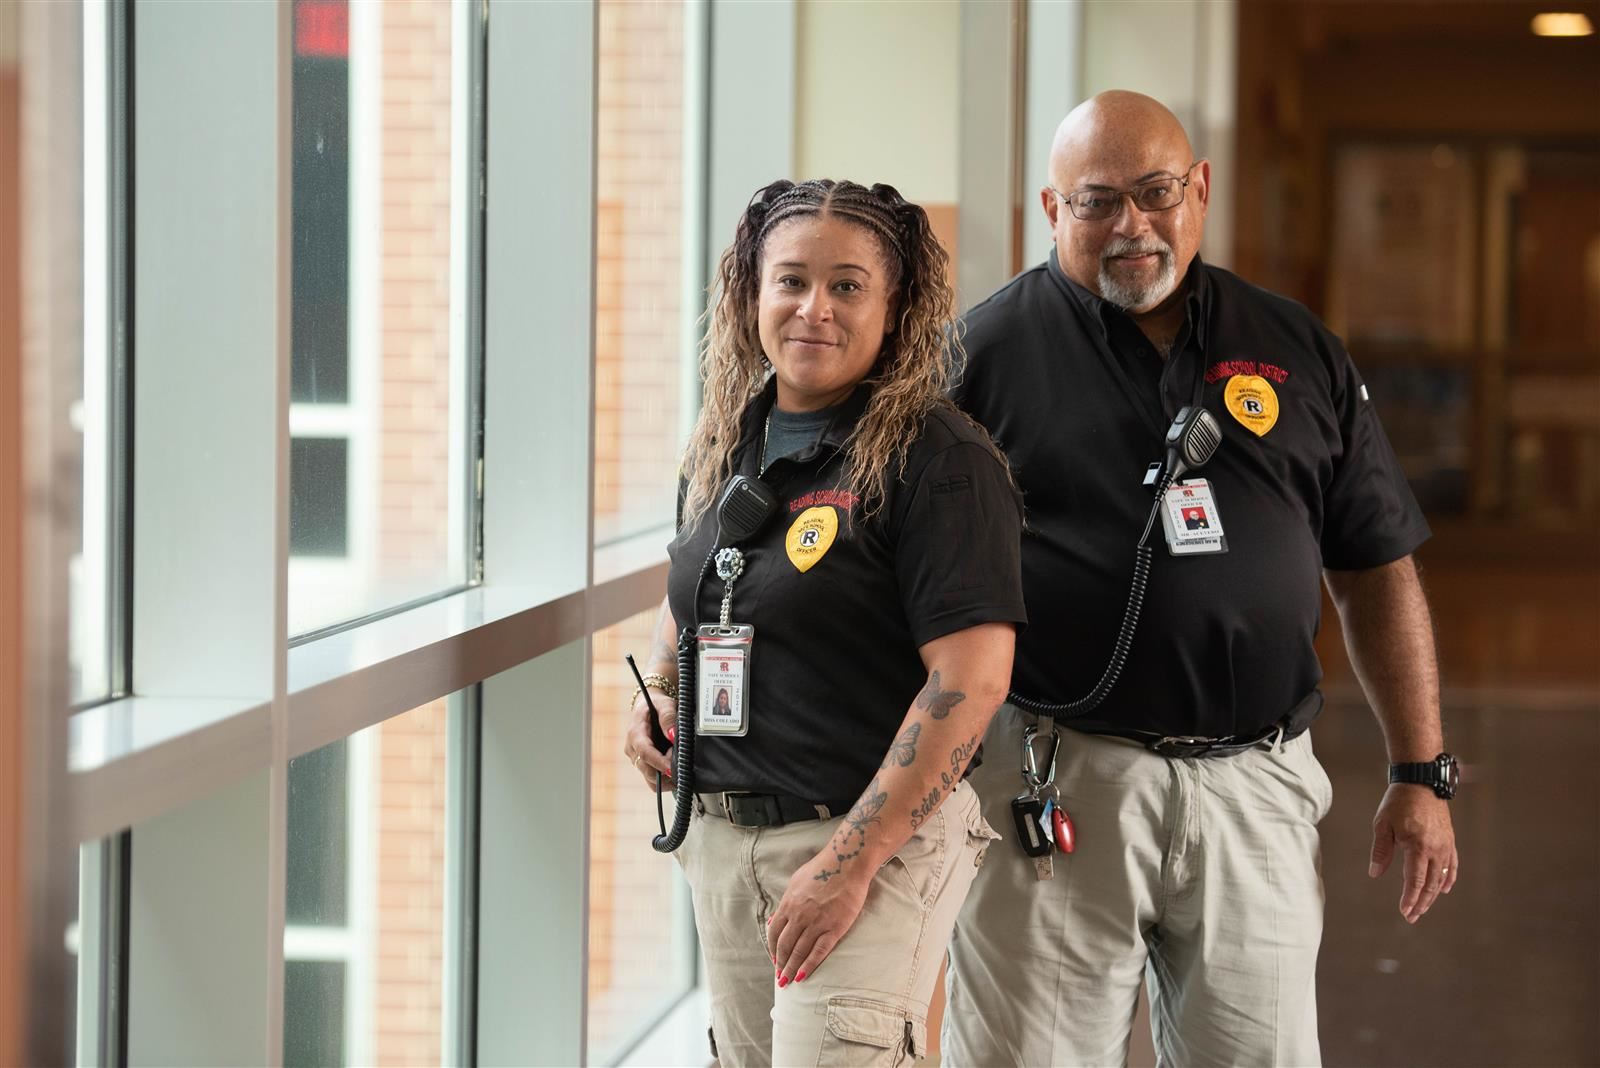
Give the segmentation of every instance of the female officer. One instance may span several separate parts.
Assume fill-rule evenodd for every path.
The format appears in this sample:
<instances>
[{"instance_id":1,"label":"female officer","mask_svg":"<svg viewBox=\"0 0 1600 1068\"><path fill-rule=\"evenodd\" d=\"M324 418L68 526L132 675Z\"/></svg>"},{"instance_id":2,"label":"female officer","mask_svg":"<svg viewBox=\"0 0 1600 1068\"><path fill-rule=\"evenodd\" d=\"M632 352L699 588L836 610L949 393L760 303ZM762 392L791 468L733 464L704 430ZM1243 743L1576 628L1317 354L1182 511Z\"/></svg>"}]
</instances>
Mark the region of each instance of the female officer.
<instances>
[{"instance_id":1,"label":"female officer","mask_svg":"<svg viewBox=\"0 0 1600 1068\"><path fill-rule=\"evenodd\" d=\"M708 972L715 1051L723 1065L899 1064L925 1050L927 1009L955 918L992 833L963 777L1009 682L1016 625L1024 621L1019 569L1020 507L1003 462L985 433L947 402L947 330L953 313L946 258L923 211L888 186L821 181L772 183L753 196L720 263L714 310L703 348L704 404L683 461L684 495L657 643L645 681L668 732L675 726L676 701L691 701L699 713L694 764L697 810L679 857L689 882ZM762 480L777 496L776 516L738 547L741 568L707 566L719 538L715 498L736 473ZM700 694L677 692L675 643L679 630L717 622L754 628L747 659L710 646L700 652ZM645 699L636 693L625 752L651 783L672 771L672 755L652 745ZM731 724L716 720L712 694L725 685L733 691Z\"/></svg>"}]
</instances>

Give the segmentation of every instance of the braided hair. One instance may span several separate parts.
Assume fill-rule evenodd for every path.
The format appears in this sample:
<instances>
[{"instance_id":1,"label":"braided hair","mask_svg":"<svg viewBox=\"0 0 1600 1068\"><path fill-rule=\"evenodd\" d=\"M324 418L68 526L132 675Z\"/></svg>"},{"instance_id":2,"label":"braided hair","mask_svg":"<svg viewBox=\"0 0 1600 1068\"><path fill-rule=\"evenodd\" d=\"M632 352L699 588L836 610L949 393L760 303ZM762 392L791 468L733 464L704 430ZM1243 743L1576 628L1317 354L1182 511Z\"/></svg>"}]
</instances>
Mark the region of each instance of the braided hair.
<instances>
[{"instance_id":1,"label":"braided hair","mask_svg":"<svg viewBox=\"0 0 1600 1068\"><path fill-rule=\"evenodd\" d=\"M869 403L847 443L842 486L862 500L863 518L873 515L883 506L890 479L903 477L909 446L920 437L923 421L937 406L954 410L945 395L961 353L959 337L952 327L954 298L946 276L949 258L933 233L926 212L887 184L866 187L852 182L817 179L798 184L780 179L757 191L739 220L733 244L723 252L713 285L709 325L701 346L702 407L686 451L684 472L687 482L682 521L689 526L709 508L717 490L732 473L732 454L739 441L741 414L765 384L770 368L759 337L758 302L763 248L769 235L786 221L806 217L833 217L860 227L876 238L887 266L898 317L866 379L873 387Z\"/></svg>"}]
</instances>

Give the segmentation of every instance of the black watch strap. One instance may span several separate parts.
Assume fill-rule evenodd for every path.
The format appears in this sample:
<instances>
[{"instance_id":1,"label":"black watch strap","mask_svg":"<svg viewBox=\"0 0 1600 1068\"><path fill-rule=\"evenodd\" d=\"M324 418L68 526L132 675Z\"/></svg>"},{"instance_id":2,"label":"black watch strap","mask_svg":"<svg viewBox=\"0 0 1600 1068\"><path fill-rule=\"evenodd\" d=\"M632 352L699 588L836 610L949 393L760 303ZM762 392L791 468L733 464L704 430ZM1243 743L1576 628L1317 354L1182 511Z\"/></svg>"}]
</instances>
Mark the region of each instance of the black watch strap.
<instances>
[{"instance_id":1,"label":"black watch strap","mask_svg":"<svg viewBox=\"0 0 1600 1068\"><path fill-rule=\"evenodd\" d=\"M1455 795L1459 780L1459 768L1455 757L1447 752L1439 754L1433 761L1410 763L1393 763L1389 765L1388 781L1392 784L1397 783L1429 786L1438 797L1450 801Z\"/></svg>"}]
</instances>

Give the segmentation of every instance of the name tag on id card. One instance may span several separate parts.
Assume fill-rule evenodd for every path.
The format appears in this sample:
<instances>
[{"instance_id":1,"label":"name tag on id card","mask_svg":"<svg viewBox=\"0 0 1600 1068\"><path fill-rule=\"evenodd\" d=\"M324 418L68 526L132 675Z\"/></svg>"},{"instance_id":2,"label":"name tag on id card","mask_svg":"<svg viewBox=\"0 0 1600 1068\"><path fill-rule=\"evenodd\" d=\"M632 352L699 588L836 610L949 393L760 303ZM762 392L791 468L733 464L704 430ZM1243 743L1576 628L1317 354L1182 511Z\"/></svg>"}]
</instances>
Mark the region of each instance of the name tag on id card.
<instances>
[{"instance_id":1,"label":"name tag on id card","mask_svg":"<svg viewBox=\"0 0 1600 1068\"><path fill-rule=\"evenodd\" d=\"M1163 527L1170 553L1175 556L1227 552L1227 542L1212 486L1205 479L1193 479L1176 483L1167 489L1161 512Z\"/></svg>"},{"instance_id":2,"label":"name tag on id card","mask_svg":"<svg viewBox=\"0 0 1600 1068\"><path fill-rule=\"evenodd\" d=\"M742 736L748 734L748 707L750 658L753 647L753 627L748 625L721 626L704 624L697 630L697 657L696 732L703 735Z\"/></svg>"}]
</instances>

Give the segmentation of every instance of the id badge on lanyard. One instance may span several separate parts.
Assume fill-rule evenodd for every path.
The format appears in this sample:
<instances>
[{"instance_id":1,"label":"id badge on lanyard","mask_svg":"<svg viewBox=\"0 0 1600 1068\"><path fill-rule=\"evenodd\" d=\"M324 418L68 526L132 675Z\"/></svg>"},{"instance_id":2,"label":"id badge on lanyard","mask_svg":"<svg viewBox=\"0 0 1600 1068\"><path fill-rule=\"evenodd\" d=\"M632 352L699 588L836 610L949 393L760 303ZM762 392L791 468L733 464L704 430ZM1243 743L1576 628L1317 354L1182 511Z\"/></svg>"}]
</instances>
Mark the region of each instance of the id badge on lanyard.
<instances>
[{"instance_id":1,"label":"id badge on lanyard","mask_svg":"<svg viewBox=\"0 0 1600 1068\"><path fill-rule=\"evenodd\" d=\"M1188 479L1176 483L1167 489L1161 508L1162 523L1170 553L1175 556L1222 553L1229 551L1213 487L1206 479Z\"/></svg>"},{"instance_id":2,"label":"id badge on lanyard","mask_svg":"<svg viewBox=\"0 0 1600 1068\"><path fill-rule=\"evenodd\" d=\"M748 733L749 724L748 707L751 651L753 647L754 627L749 625L713 625L701 625L697 632L697 733L702 735L743 736Z\"/></svg>"},{"instance_id":3,"label":"id badge on lanyard","mask_svg":"<svg viewBox=\"0 0 1600 1068\"><path fill-rule=\"evenodd\" d=\"M754 626L731 623L731 606L734 584L744 570L743 554L737 548L724 548L715 557L716 572L725 584L719 623L698 626L696 637L697 645L696 730L698 734L738 737L748 735L750 674L754 633Z\"/></svg>"}]
</instances>

